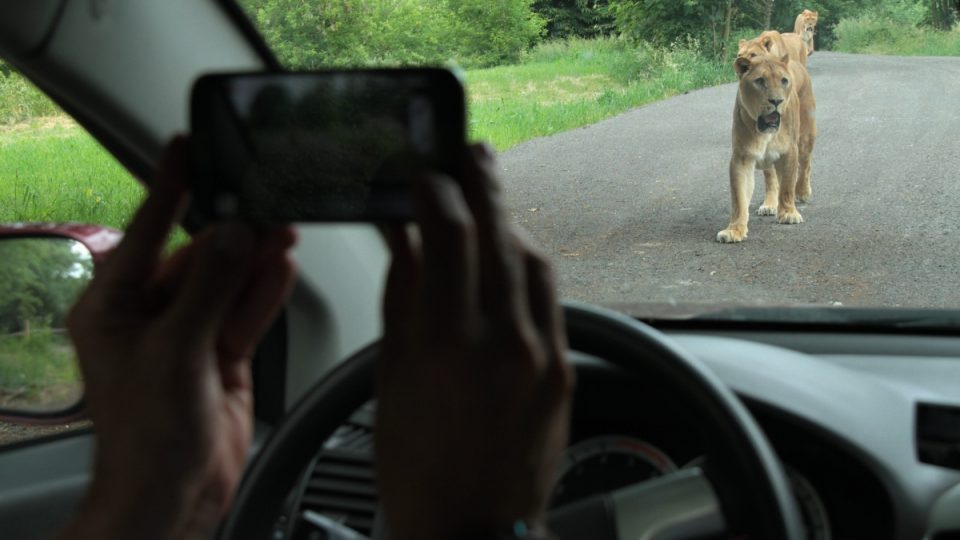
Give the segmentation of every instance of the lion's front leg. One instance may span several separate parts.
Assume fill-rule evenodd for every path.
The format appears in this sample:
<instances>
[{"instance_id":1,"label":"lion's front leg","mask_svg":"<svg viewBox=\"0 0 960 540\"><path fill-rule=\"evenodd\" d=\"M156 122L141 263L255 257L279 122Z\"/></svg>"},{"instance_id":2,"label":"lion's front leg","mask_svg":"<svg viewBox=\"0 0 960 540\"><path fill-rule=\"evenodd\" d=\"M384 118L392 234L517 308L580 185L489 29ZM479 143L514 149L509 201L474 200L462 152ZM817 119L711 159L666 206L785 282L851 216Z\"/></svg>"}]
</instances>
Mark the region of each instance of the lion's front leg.
<instances>
[{"instance_id":1,"label":"lion's front leg","mask_svg":"<svg viewBox=\"0 0 960 540\"><path fill-rule=\"evenodd\" d=\"M798 152L795 145L789 153L782 155L779 160L775 164L780 181L778 216L777 221L782 224L793 224L802 223L803 219L795 205L795 189L797 181L798 171Z\"/></svg>"},{"instance_id":2,"label":"lion's front leg","mask_svg":"<svg viewBox=\"0 0 960 540\"><path fill-rule=\"evenodd\" d=\"M732 206L730 222L726 229L720 231L716 238L718 242L727 243L733 243L740 242L746 238L748 230L747 226L749 214L748 210L754 186L754 172L755 164L754 160L739 158L735 156L731 159L729 172L730 178L731 200Z\"/></svg>"},{"instance_id":3,"label":"lion's front leg","mask_svg":"<svg viewBox=\"0 0 960 540\"><path fill-rule=\"evenodd\" d=\"M809 113L811 118L809 126L805 131L809 133L800 137L799 146L798 169L798 177L795 191L797 200L801 202L809 202L812 194L811 179L812 157L812 153L815 141L816 125L811 113Z\"/></svg>"},{"instance_id":4,"label":"lion's front leg","mask_svg":"<svg viewBox=\"0 0 960 540\"><path fill-rule=\"evenodd\" d=\"M770 166L763 169L765 184L765 192L764 201L760 207L756 211L757 215L765 216L766 215L776 215L778 206L779 180L774 166Z\"/></svg>"}]
</instances>

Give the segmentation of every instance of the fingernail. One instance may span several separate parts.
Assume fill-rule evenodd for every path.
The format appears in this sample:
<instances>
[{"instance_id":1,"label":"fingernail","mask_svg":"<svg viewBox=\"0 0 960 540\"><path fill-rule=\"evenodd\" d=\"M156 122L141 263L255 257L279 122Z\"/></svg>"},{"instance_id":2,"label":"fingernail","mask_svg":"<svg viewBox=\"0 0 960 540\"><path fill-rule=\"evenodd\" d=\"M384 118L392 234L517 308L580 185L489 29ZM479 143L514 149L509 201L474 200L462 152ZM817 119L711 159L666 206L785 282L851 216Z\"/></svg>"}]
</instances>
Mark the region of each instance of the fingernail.
<instances>
[{"instance_id":1,"label":"fingernail","mask_svg":"<svg viewBox=\"0 0 960 540\"><path fill-rule=\"evenodd\" d=\"M226 257L233 259L238 259L252 253L255 239L255 235L252 229L248 226L241 223L232 222L226 223L218 224L214 234L214 246L218 253Z\"/></svg>"}]
</instances>

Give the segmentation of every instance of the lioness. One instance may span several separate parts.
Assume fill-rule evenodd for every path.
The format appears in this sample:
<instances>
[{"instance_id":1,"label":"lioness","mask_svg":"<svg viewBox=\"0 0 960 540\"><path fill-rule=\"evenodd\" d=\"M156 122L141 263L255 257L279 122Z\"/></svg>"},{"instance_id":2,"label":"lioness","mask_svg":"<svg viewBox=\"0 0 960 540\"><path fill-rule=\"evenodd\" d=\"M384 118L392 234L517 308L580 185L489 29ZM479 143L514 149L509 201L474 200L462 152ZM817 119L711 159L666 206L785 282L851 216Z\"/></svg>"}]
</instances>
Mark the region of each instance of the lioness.
<instances>
[{"instance_id":1,"label":"lioness","mask_svg":"<svg viewBox=\"0 0 960 540\"><path fill-rule=\"evenodd\" d=\"M785 54L779 58L769 55L761 55L754 58L737 58L733 66L739 78L739 87L734 110L732 135L733 150L729 168L732 208L729 226L717 234L717 241L727 243L743 241L747 235L748 210L753 191L755 167L767 168L774 165L780 184L769 186L759 214L776 214L778 222L784 224L802 223L802 218L795 205L796 198L804 199L810 195L810 161L816 133L815 104L811 81L805 67Z\"/></svg>"},{"instance_id":2,"label":"lioness","mask_svg":"<svg viewBox=\"0 0 960 540\"><path fill-rule=\"evenodd\" d=\"M796 17L795 23L794 32L800 36L807 47L808 55L814 53L814 35L815 29L818 19L818 12L806 9Z\"/></svg>"},{"instance_id":3,"label":"lioness","mask_svg":"<svg viewBox=\"0 0 960 540\"><path fill-rule=\"evenodd\" d=\"M781 33L775 30L762 32L757 38L750 40L740 40L737 57L754 58L761 55L770 55L779 58L785 54L789 55L791 61L799 62L805 66L807 58L807 48L798 34L792 33ZM764 204L757 211L758 215L772 215L777 208L776 197L779 181L775 168L771 162L763 171L767 198Z\"/></svg>"},{"instance_id":4,"label":"lioness","mask_svg":"<svg viewBox=\"0 0 960 540\"><path fill-rule=\"evenodd\" d=\"M769 54L778 58L788 53L791 60L799 62L806 67L807 49L800 35L795 33L781 33L774 30L762 32L757 38L750 40L740 39L737 57L753 58L760 55Z\"/></svg>"}]
</instances>

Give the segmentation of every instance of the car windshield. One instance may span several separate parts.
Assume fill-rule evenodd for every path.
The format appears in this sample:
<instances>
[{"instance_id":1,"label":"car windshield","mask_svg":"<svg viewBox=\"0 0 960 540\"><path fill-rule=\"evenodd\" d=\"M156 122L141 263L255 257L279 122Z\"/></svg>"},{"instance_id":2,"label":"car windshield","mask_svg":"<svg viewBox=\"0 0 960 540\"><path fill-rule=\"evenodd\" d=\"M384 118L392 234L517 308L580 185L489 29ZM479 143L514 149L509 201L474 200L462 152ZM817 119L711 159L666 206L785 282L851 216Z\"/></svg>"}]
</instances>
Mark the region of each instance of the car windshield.
<instances>
[{"instance_id":1,"label":"car windshield","mask_svg":"<svg viewBox=\"0 0 960 540\"><path fill-rule=\"evenodd\" d=\"M556 264L562 297L617 307L647 317L706 316L817 320L894 319L901 323L937 319L950 314L886 308L956 308L960 303L956 272L960 254L950 208L960 163L954 147L960 133L960 58L960 31L956 25L957 3L904 0L740 1L681 2L654 0L370 0L355 2L244 0L240 3L285 68L312 69L349 66L448 65L462 74L467 94L469 138L490 141L497 148L507 200L515 223L529 231ZM741 49L757 43L770 55L802 57L809 86L798 79L781 112L750 112L757 82L740 77L734 61ZM791 138L796 152L793 198L776 195L790 171L789 145L777 149L762 140L765 120L779 124L775 137ZM737 220L731 194L749 203L742 211L750 234L743 238L720 238ZM747 131L735 148L737 121ZM747 52L746 70L758 52Z\"/></svg>"}]
</instances>

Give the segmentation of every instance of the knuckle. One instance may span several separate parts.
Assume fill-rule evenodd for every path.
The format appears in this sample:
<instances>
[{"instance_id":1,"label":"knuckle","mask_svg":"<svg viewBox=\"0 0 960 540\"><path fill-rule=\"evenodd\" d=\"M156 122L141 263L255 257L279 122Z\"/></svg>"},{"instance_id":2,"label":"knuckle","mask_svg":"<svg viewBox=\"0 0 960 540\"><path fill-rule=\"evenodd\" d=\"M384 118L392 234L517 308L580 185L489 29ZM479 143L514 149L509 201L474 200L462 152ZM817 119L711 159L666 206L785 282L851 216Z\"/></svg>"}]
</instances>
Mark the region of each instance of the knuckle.
<instances>
[{"instance_id":1,"label":"knuckle","mask_svg":"<svg viewBox=\"0 0 960 540\"><path fill-rule=\"evenodd\" d=\"M545 366L547 358L546 349L535 331L528 330L523 325L515 325L501 332L497 339L500 344L500 348L503 354L513 363L527 367L531 375L541 372Z\"/></svg>"},{"instance_id":2,"label":"knuckle","mask_svg":"<svg viewBox=\"0 0 960 540\"><path fill-rule=\"evenodd\" d=\"M470 217L463 213L448 213L443 216L443 225L439 233L446 237L446 239L452 242L466 243L476 236L476 226L474 222Z\"/></svg>"}]
</instances>

